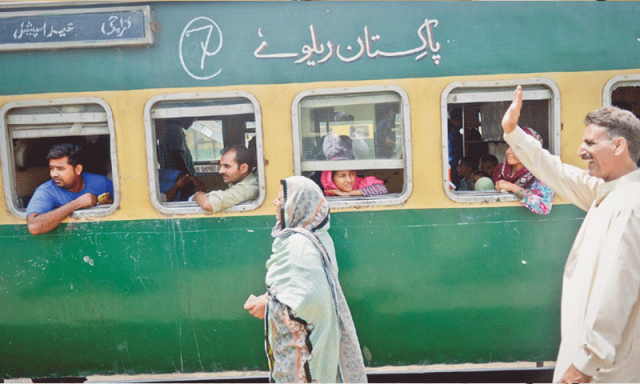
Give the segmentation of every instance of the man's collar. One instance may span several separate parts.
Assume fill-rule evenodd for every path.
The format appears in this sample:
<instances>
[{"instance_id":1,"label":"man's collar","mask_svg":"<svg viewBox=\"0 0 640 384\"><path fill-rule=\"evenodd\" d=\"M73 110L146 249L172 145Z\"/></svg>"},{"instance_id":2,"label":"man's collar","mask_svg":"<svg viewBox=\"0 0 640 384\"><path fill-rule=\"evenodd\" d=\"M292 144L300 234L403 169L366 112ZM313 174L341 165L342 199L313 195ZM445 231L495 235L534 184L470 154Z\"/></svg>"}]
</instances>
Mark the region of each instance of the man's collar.
<instances>
[{"instance_id":1,"label":"man's collar","mask_svg":"<svg viewBox=\"0 0 640 384\"><path fill-rule=\"evenodd\" d=\"M596 194L596 205L599 205L606 196L615 189L626 184L633 182L640 182L640 169L637 169L614 180L602 183L598 188Z\"/></svg>"}]
</instances>

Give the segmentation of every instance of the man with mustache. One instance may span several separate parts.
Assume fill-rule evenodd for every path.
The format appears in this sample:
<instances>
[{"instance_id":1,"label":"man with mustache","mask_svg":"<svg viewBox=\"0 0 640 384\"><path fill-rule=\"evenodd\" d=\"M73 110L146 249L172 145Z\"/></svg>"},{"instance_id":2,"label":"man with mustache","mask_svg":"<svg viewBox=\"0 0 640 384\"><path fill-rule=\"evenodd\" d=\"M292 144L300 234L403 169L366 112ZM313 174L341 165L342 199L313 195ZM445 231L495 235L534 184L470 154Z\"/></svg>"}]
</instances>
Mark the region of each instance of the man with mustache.
<instances>
[{"instance_id":1,"label":"man with mustache","mask_svg":"<svg viewBox=\"0 0 640 384\"><path fill-rule=\"evenodd\" d=\"M30 233L35 235L49 232L75 211L79 209L92 207L98 204L113 204L113 184L107 177L90 173L83 173L83 167L81 159L82 150L78 145L64 143L52 147L47 156L51 179L38 187L30 200L26 210L27 220L27 226Z\"/></svg>"},{"instance_id":2,"label":"man with mustache","mask_svg":"<svg viewBox=\"0 0 640 384\"><path fill-rule=\"evenodd\" d=\"M520 86L515 91L514 99L502 121L505 139L521 161L537 178L587 213L570 252L564 269L561 309L561 342L554 374L554 382L640 382L640 172L636 164L640 156L640 121L630 112L614 107L599 108L586 116L582 142L578 149L577 155L588 162L588 171L562 163L559 157L550 155L534 138L524 133L517 125L522 105L522 90Z\"/></svg>"},{"instance_id":3,"label":"man with mustache","mask_svg":"<svg viewBox=\"0 0 640 384\"><path fill-rule=\"evenodd\" d=\"M219 172L222 177L224 182L228 184L229 188L225 190L218 190L207 193L199 191L194 194L189 200L196 201L201 208L206 211L215 213L229 208L248 200L253 200L257 198L259 194L259 186L257 177L251 171L253 161L251 153L245 146L236 144L225 147L222 151L222 155L220 161L220 168Z\"/></svg>"}]
</instances>

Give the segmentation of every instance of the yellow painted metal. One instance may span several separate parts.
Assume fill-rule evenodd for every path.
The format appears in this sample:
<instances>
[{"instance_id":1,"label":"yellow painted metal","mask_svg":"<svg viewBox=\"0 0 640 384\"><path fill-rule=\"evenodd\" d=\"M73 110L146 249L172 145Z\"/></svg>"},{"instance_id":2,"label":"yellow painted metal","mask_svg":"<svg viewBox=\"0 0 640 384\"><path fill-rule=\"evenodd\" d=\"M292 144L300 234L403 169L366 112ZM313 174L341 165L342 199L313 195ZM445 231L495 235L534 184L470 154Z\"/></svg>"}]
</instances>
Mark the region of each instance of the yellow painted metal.
<instances>
[{"instance_id":1,"label":"yellow painted metal","mask_svg":"<svg viewBox=\"0 0 640 384\"><path fill-rule=\"evenodd\" d=\"M156 211L151 202L148 187L146 141L143 117L145 105L150 98L159 94L243 91L253 94L259 102L262 116L264 158L269 162L265 168L266 196L264 203L256 210L246 212L218 213L217 216L238 216L271 215L274 211L272 203L280 180L294 174L293 146L291 108L294 99L298 93L311 89L334 88L346 88L373 85L394 85L403 89L409 97L411 122L413 173L413 193L405 204L394 206L378 206L356 210L382 210L478 207L515 205L519 203L456 203L447 197L441 185L442 163L440 102L443 90L452 82L513 80L542 77L552 80L560 88L562 129L561 138L561 156L564 162L584 168L584 163L575 155L582 136L584 118L589 111L602 106L602 94L605 84L615 76L640 73L637 69L625 71L520 74L369 81L349 82L328 82L274 85L244 85L240 86L113 91L78 93L66 93L8 96L0 96L0 107L11 101L79 97L100 97L110 105L114 118L118 164L119 168L121 201L119 209L106 217L86 219L69 218L68 221L157 219L171 217ZM25 221L11 215L6 205L4 191L0 188L0 224L21 224ZM564 203L561 198L556 197L555 204ZM351 211L356 209L347 208L340 211ZM183 217L198 217L198 215L187 215Z\"/></svg>"}]
</instances>

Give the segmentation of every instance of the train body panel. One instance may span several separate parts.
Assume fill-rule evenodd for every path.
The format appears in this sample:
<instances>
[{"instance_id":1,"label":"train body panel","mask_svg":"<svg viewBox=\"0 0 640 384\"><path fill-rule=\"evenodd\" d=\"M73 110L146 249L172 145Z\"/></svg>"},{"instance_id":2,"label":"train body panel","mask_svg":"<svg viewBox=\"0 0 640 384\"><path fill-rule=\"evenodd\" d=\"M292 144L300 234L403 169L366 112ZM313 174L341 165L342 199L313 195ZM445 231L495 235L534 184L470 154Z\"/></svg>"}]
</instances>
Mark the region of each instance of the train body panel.
<instances>
[{"instance_id":1,"label":"train body panel","mask_svg":"<svg viewBox=\"0 0 640 384\"><path fill-rule=\"evenodd\" d=\"M554 360L559 343L559 309L563 264L585 214L557 195L550 215L539 216L497 193L478 198L458 194L447 187L447 111L458 105L485 118L484 104L506 102L515 85L524 83L529 100L542 101L548 120L548 147L565 162L585 168L575 153L581 140L585 113L617 99L640 102L640 27L636 22L640 7L637 3L555 3L395 2L382 6L371 2L294 3L250 2L134 2L99 5L57 4L0 9L0 50L8 38L2 18L14 13L45 14L50 10L150 7L154 43L136 46L10 50L0 54L0 108L2 157L0 199L0 308L0 375L5 378L108 374L125 374L265 369L263 324L241 309L247 295L264 291L265 261L269 258L274 214L273 203L281 178L321 169L305 155L303 125L319 115L369 108L370 120L355 118L354 124L333 121L337 133L357 137L355 125L374 130L382 107L392 105L397 109L398 157L393 159L372 159L372 169L355 162L358 171L376 171L390 180L390 199L332 201L331 234L335 242L342 286L353 314L367 366L474 362ZM261 196L251 205L207 216L195 206L162 203L157 196L157 125L177 113L198 113L207 108L229 112L219 119L224 143L257 137ZM73 215L48 234L31 236L25 225L22 185L48 176L43 153L31 153L62 137L80 138L89 144L112 138L114 144L93 152L110 158L103 172L117 179L117 205L112 211ZM63 120L87 106L105 105L104 117L75 117L99 121L92 134L78 135L79 125L55 127L72 132L48 136L46 124L23 123L62 99L64 104L53 118ZM198 174L214 183L218 174L206 169ZM27 35L29 30L19 26L9 34ZM328 119L325 129L313 133L319 138L331 130ZM375 145L375 131L364 144ZM199 161L202 170L216 161Z\"/></svg>"},{"instance_id":2,"label":"train body panel","mask_svg":"<svg viewBox=\"0 0 640 384\"><path fill-rule=\"evenodd\" d=\"M2 226L3 244L12 244L12 252L4 252L0 274L3 314L1 343L5 346L1 372L7 377L120 373L171 372L264 369L262 325L243 311L242 304L247 295L264 290L265 263L270 251L272 216L195 219L115 221L63 224L55 233L36 237L26 233L23 226ZM336 213L332 217L332 231L340 264L340 277L358 329L361 344L369 366L530 360L535 361L554 360L558 341L559 299L562 268L569 245L566 240L574 237L584 215L572 206L562 205L543 223L533 214L523 215L519 207L499 209L479 208Z\"/></svg>"}]
</instances>

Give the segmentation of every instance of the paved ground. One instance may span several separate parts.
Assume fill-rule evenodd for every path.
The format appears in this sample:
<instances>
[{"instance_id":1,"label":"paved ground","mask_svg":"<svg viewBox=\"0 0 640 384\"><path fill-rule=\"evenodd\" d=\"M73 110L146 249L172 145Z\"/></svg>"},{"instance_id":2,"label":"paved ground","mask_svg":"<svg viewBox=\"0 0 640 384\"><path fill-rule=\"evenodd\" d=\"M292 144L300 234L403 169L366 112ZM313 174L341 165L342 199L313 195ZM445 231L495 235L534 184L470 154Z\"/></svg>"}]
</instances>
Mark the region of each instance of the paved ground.
<instances>
[{"instance_id":1,"label":"paved ground","mask_svg":"<svg viewBox=\"0 0 640 384\"><path fill-rule=\"evenodd\" d=\"M140 380L180 380L197 379L234 377L251 376L265 376L269 372L261 371L245 371L241 372L233 371L221 372L183 374L179 373L160 375L137 375L131 376L127 375L105 376L91 376L87 378L87 382L106 382ZM398 367L394 366L389 366L373 368L367 368L367 373L398 372L413 372L436 371L461 370L488 369L535 368L537 363L531 362L499 363L477 364L435 365L418 365L402 366ZM544 362L544 367L554 367L555 361Z\"/></svg>"},{"instance_id":2,"label":"paved ground","mask_svg":"<svg viewBox=\"0 0 640 384\"><path fill-rule=\"evenodd\" d=\"M212 372L160 374L126 375L96 375L87 377L87 383L101 383L153 381L161 380L167 382L173 381L204 380L208 378L217 378L258 377L264 377L269 373L265 371L227 371L225 372ZM389 366L373 368L367 368L367 373L410 372L421 372L463 370L492 369L506 369L529 368L537 367L535 362L525 362L505 363L495 362L497 363L477 364L432 365ZM4 383L30 383L31 379L7 379ZM553 367L556 363L552 361L543 362L543 367Z\"/></svg>"}]
</instances>

